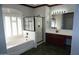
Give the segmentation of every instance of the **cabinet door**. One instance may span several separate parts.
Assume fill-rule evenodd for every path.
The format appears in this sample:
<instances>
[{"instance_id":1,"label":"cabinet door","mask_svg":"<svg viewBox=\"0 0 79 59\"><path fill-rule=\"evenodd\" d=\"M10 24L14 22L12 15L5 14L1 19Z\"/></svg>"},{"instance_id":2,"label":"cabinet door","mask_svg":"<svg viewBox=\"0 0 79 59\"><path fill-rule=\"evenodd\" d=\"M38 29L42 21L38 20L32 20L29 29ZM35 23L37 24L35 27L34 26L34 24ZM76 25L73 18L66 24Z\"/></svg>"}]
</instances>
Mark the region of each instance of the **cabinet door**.
<instances>
[{"instance_id":1,"label":"cabinet door","mask_svg":"<svg viewBox=\"0 0 79 59\"><path fill-rule=\"evenodd\" d=\"M64 46L64 36L60 35L52 34L48 34L47 32L46 37L46 41L47 43L59 46Z\"/></svg>"}]
</instances>

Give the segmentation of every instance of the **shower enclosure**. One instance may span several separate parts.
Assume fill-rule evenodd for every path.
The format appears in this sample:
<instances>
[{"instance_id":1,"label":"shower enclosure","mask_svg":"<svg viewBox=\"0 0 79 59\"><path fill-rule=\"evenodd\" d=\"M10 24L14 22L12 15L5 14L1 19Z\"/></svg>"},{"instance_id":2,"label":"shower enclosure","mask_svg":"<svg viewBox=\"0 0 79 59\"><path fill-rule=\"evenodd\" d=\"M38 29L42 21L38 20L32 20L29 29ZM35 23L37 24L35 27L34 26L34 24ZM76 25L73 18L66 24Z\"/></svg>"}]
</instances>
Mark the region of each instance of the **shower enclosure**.
<instances>
[{"instance_id":1,"label":"shower enclosure","mask_svg":"<svg viewBox=\"0 0 79 59\"><path fill-rule=\"evenodd\" d=\"M36 44L39 44L44 41L44 17L36 16L28 16L24 17L23 23L23 27L24 31L35 32L35 40ZM30 34L26 32L26 37L30 36L28 35ZM28 38L28 40L29 40L29 39Z\"/></svg>"}]
</instances>

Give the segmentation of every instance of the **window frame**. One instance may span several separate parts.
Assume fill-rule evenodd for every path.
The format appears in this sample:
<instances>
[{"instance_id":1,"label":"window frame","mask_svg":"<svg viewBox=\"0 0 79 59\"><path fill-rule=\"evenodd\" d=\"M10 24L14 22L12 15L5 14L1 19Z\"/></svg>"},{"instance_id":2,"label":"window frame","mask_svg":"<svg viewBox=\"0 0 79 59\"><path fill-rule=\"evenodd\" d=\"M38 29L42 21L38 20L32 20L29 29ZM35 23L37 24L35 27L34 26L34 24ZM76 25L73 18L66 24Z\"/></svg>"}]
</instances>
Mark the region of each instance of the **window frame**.
<instances>
[{"instance_id":1,"label":"window frame","mask_svg":"<svg viewBox=\"0 0 79 59\"><path fill-rule=\"evenodd\" d=\"M18 36L23 35L23 28L22 24L23 24L22 20L22 16L17 14L18 15L10 14L3 14L3 16L4 28L5 30L5 16L9 16L10 18L11 31L11 36L9 37L14 37ZM17 35L13 36L13 35L12 31L13 33L12 28L12 17L16 17L16 22L17 31ZM20 17L21 19L21 24L22 34L18 35L18 19L17 18ZM5 36L6 38L6 33Z\"/></svg>"}]
</instances>

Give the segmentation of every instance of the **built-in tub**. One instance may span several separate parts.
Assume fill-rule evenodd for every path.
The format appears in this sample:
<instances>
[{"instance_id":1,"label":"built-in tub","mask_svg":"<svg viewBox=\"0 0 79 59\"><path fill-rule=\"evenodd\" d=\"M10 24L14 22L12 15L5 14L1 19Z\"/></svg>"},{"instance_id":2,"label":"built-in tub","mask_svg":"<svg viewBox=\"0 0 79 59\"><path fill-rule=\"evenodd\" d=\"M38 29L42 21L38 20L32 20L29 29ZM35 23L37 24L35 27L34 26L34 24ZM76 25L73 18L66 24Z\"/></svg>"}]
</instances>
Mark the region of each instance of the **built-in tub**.
<instances>
[{"instance_id":1,"label":"built-in tub","mask_svg":"<svg viewBox=\"0 0 79 59\"><path fill-rule=\"evenodd\" d=\"M7 47L7 54L9 54L9 55L18 55L21 54L26 51L32 48L35 47L35 40L34 39L36 38L34 36L35 36L35 33L33 32L32 33L28 33L32 35L32 37L31 36L29 36L30 39L26 39L26 38L24 38L24 36L20 36L18 37L18 36L13 38L10 38L6 44L6 47ZM34 38L33 37L34 37ZM31 39L32 38L32 39Z\"/></svg>"},{"instance_id":2,"label":"built-in tub","mask_svg":"<svg viewBox=\"0 0 79 59\"><path fill-rule=\"evenodd\" d=\"M32 40L30 41L24 42L19 44L7 49L7 54L14 55L18 55L34 47L34 43L33 42L35 41Z\"/></svg>"},{"instance_id":3,"label":"built-in tub","mask_svg":"<svg viewBox=\"0 0 79 59\"><path fill-rule=\"evenodd\" d=\"M20 40L15 39L17 40L12 41L12 44L11 42L7 44L7 54L14 54L12 55L16 54L14 55L20 54L34 47L34 40L26 40L22 38L17 38Z\"/></svg>"}]
</instances>

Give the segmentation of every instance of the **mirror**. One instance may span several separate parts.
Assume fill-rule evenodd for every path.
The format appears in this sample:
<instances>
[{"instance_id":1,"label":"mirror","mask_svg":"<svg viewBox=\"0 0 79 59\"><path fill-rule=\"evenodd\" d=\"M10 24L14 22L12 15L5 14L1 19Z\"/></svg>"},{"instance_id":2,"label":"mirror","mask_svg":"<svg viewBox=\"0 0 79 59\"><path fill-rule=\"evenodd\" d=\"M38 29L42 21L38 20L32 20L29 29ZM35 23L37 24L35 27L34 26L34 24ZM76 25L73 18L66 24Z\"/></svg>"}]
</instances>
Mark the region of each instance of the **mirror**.
<instances>
[{"instance_id":1,"label":"mirror","mask_svg":"<svg viewBox=\"0 0 79 59\"><path fill-rule=\"evenodd\" d=\"M72 12L73 13L69 13L63 14L63 18L62 22L63 20L62 25L62 29L68 29L72 30L73 28L73 19L74 13Z\"/></svg>"},{"instance_id":2,"label":"mirror","mask_svg":"<svg viewBox=\"0 0 79 59\"><path fill-rule=\"evenodd\" d=\"M73 28L73 19L74 13L72 11L71 13L67 13L55 15L53 17L53 14L51 19L53 20L53 19L57 22L51 21L51 28L53 25L52 23L54 23L54 28L55 27L54 29L59 29L72 30Z\"/></svg>"},{"instance_id":3,"label":"mirror","mask_svg":"<svg viewBox=\"0 0 79 59\"><path fill-rule=\"evenodd\" d=\"M51 27L52 29L56 29L56 25L55 27L56 23L56 20L55 15L52 15L51 23Z\"/></svg>"}]
</instances>

